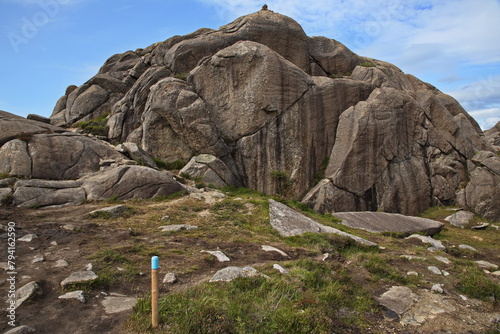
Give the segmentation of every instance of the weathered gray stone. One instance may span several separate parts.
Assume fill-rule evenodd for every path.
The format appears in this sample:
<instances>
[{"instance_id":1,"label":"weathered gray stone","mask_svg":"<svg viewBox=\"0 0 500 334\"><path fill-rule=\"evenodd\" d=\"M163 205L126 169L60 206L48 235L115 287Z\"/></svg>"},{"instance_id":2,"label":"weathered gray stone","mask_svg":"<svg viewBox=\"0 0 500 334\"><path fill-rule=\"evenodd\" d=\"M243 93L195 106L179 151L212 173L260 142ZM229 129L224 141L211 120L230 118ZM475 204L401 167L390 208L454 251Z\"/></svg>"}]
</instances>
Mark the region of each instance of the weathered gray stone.
<instances>
[{"instance_id":1,"label":"weathered gray stone","mask_svg":"<svg viewBox=\"0 0 500 334\"><path fill-rule=\"evenodd\" d=\"M432 237L424 236L415 234L405 238L408 239L418 239L425 243L427 243L431 245L434 248L438 250L445 250L446 248L442 243L441 241L433 239Z\"/></svg>"},{"instance_id":2,"label":"weathered gray stone","mask_svg":"<svg viewBox=\"0 0 500 334\"><path fill-rule=\"evenodd\" d=\"M275 264L274 263L273 268L279 271L280 273L285 274L289 274L289 270L288 270L284 268L280 265L279 264Z\"/></svg>"},{"instance_id":3,"label":"weathered gray stone","mask_svg":"<svg viewBox=\"0 0 500 334\"><path fill-rule=\"evenodd\" d=\"M31 242L35 239L39 237L35 234L27 234L22 237L17 239L18 241L27 242Z\"/></svg>"},{"instance_id":4,"label":"weathered gray stone","mask_svg":"<svg viewBox=\"0 0 500 334\"><path fill-rule=\"evenodd\" d=\"M79 290L75 291L72 291L62 295L57 298L60 299L75 299L81 302L81 303L85 303L86 302L86 298L83 290Z\"/></svg>"},{"instance_id":5,"label":"weathered gray stone","mask_svg":"<svg viewBox=\"0 0 500 334\"><path fill-rule=\"evenodd\" d=\"M54 266L55 268L59 268L66 267L69 265L67 261L62 259L61 259L59 260L58 260Z\"/></svg>"},{"instance_id":6,"label":"weathered gray stone","mask_svg":"<svg viewBox=\"0 0 500 334\"><path fill-rule=\"evenodd\" d=\"M444 257L440 256L435 256L435 260L436 259L441 262L448 265L451 264L451 261L448 259Z\"/></svg>"},{"instance_id":7,"label":"weathered gray stone","mask_svg":"<svg viewBox=\"0 0 500 334\"><path fill-rule=\"evenodd\" d=\"M204 183L218 187L222 187L230 185L238 187L242 185L242 184L231 171L223 161L212 155L207 154L203 154L194 157L179 171L180 175L187 174L194 178L199 177Z\"/></svg>"},{"instance_id":8,"label":"weathered gray stone","mask_svg":"<svg viewBox=\"0 0 500 334\"><path fill-rule=\"evenodd\" d=\"M62 288L65 288L70 285L73 284L89 283L95 281L98 277L94 272L90 271L86 270L88 271L81 271L72 273L70 276L66 278L60 283Z\"/></svg>"},{"instance_id":9,"label":"weathered gray stone","mask_svg":"<svg viewBox=\"0 0 500 334\"><path fill-rule=\"evenodd\" d=\"M270 199L269 201L270 215L270 222L273 228L277 230L279 234L285 237L291 236L300 235L306 232L319 233L333 233L353 240L359 243L370 246L376 246L376 244L372 242L345 232L339 230L329 226L326 226L316 222L302 214L294 210L283 204Z\"/></svg>"},{"instance_id":10,"label":"weathered gray stone","mask_svg":"<svg viewBox=\"0 0 500 334\"><path fill-rule=\"evenodd\" d=\"M490 224L488 223L482 223L484 224L475 225L477 226L472 226L471 229L478 230L483 230L487 228Z\"/></svg>"},{"instance_id":11,"label":"weathered gray stone","mask_svg":"<svg viewBox=\"0 0 500 334\"><path fill-rule=\"evenodd\" d=\"M39 255L35 256L31 262L33 264L43 262L45 261L45 259L43 255Z\"/></svg>"},{"instance_id":12,"label":"weathered gray stone","mask_svg":"<svg viewBox=\"0 0 500 334\"><path fill-rule=\"evenodd\" d=\"M105 213L109 214L110 217L114 217L115 218L120 216L124 213L130 209L125 205L117 205L115 206L107 207L91 211L88 215L91 216L96 216L100 214L101 213Z\"/></svg>"},{"instance_id":13,"label":"weathered gray stone","mask_svg":"<svg viewBox=\"0 0 500 334\"><path fill-rule=\"evenodd\" d=\"M255 277L260 276L267 277L261 274L257 270L252 267L242 267L244 268L234 266L230 266L220 270L208 281L211 282L224 281L228 282L233 280L238 277Z\"/></svg>"},{"instance_id":14,"label":"weathered gray stone","mask_svg":"<svg viewBox=\"0 0 500 334\"><path fill-rule=\"evenodd\" d=\"M261 248L263 250L267 252L276 252L285 257L289 257L289 255L283 251L275 247L266 245L262 245Z\"/></svg>"},{"instance_id":15,"label":"weathered gray stone","mask_svg":"<svg viewBox=\"0 0 500 334\"><path fill-rule=\"evenodd\" d=\"M161 172L144 166L119 166L109 168L99 173L84 178L82 186L87 195L87 199L102 199L116 197L121 200L125 199L144 198L150 198L169 195L184 190L184 187L174 180L170 174Z\"/></svg>"},{"instance_id":16,"label":"weathered gray stone","mask_svg":"<svg viewBox=\"0 0 500 334\"><path fill-rule=\"evenodd\" d=\"M401 315L409 309L412 305L412 304L418 300L418 296L412 292L411 288L398 286L393 286L379 297L375 299L383 306L399 315Z\"/></svg>"},{"instance_id":17,"label":"weathered gray stone","mask_svg":"<svg viewBox=\"0 0 500 334\"><path fill-rule=\"evenodd\" d=\"M4 333L5 334L24 334L36 332L36 330L32 327L25 325L20 325L22 326L17 326L14 328Z\"/></svg>"},{"instance_id":18,"label":"weathered gray stone","mask_svg":"<svg viewBox=\"0 0 500 334\"><path fill-rule=\"evenodd\" d=\"M458 246L459 249L468 250L476 252L478 252L478 250L477 249L473 247L468 245L462 245L464 244Z\"/></svg>"},{"instance_id":19,"label":"weathered gray stone","mask_svg":"<svg viewBox=\"0 0 500 334\"><path fill-rule=\"evenodd\" d=\"M497 265L489 262L487 261L482 260L478 261L475 261L475 262L480 268L490 270L496 270L500 267Z\"/></svg>"},{"instance_id":20,"label":"weathered gray stone","mask_svg":"<svg viewBox=\"0 0 500 334\"><path fill-rule=\"evenodd\" d=\"M163 229L162 230L161 232L176 232L186 230L193 230L198 229L198 226L195 226L187 224L173 224L175 225L170 225L160 226L159 228Z\"/></svg>"},{"instance_id":21,"label":"weathered gray stone","mask_svg":"<svg viewBox=\"0 0 500 334\"><path fill-rule=\"evenodd\" d=\"M131 142L126 142L119 145L118 145L117 149L123 148L123 149L130 158L138 162L139 164L147 166L153 168L157 168L157 166L153 159L149 156L147 152L146 152L136 144Z\"/></svg>"},{"instance_id":22,"label":"weathered gray stone","mask_svg":"<svg viewBox=\"0 0 500 334\"><path fill-rule=\"evenodd\" d=\"M216 257L216 259L220 262L229 262L230 260L230 258L225 255L222 251L210 251L202 250L201 252L207 253L211 255Z\"/></svg>"},{"instance_id":23,"label":"weathered gray stone","mask_svg":"<svg viewBox=\"0 0 500 334\"><path fill-rule=\"evenodd\" d=\"M444 292L443 287L442 289L442 284L434 284L431 289L431 291L436 293L443 294Z\"/></svg>"},{"instance_id":24,"label":"weathered gray stone","mask_svg":"<svg viewBox=\"0 0 500 334\"><path fill-rule=\"evenodd\" d=\"M119 295L113 296L106 296L102 302L102 304L104 307L106 314L114 314L131 310L136 304L138 300L134 297L130 297Z\"/></svg>"},{"instance_id":25,"label":"weathered gray stone","mask_svg":"<svg viewBox=\"0 0 500 334\"><path fill-rule=\"evenodd\" d=\"M441 270L438 268L434 266L430 266L429 265L428 270L434 274L438 275L442 275L443 274Z\"/></svg>"},{"instance_id":26,"label":"weathered gray stone","mask_svg":"<svg viewBox=\"0 0 500 334\"><path fill-rule=\"evenodd\" d=\"M8 173L13 176L25 177L29 177L32 171L31 168L31 158L27 151L27 146L26 142L18 139L14 139L4 144L0 149L0 173Z\"/></svg>"},{"instance_id":27,"label":"weathered gray stone","mask_svg":"<svg viewBox=\"0 0 500 334\"><path fill-rule=\"evenodd\" d=\"M84 202L86 195L84 189L80 187L74 188L64 188L60 189L54 188L47 188L25 187L17 186L13 194L13 200L12 204L15 206L27 208L36 207L40 207L60 205L77 205Z\"/></svg>"},{"instance_id":28,"label":"weathered gray stone","mask_svg":"<svg viewBox=\"0 0 500 334\"><path fill-rule=\"evenodd\" d=\"M12 198L13 190L10 188L0 188L0 207L4 205L7 205Z\"/></svg>"},{"instance_id":29,"label":"weathered gray stone","mask_svg":"<svg viewBox=\"0 0 500 334\"><path fill-rule=\"evenodd\" d=\"M444 220L451 222L449 223L455 226L456 226L464 228L463 227L468 224L470 220L474 217L474 214L470 212L464 211L459 211L448 217Z\"/></svg>"},{"instance_id":30,"label":"weathered gray stone","mask_svg":"<svg viewBox=\"0 0 500 334\"><path fill-rule=\"evenodd\" d=\"M177 277L175 273L166 273L162 281L165 284L173 284L177 282L178 281Z\"/></svg>"},{"instance_id":31,"label":"weathered gray stone","mask_svg":"<svg viewBox=\"0 0 500 334\"><path fill-rule=\"evenodd\" d=\"M428 235L433 235L440 232L444 225L442 223L429 219L380 212L343 212L341 213L334 213L335 217L342 219L342 224L351 227L366 230L373 233L393 232L408 235L416 233L420 233Z\"/></svg>"},{"instance_id":32,"label":"weathered gray stone","mask_svg":"<svg viewBox=\"0 0 500 334\"><path fill-rule=\"evenodd\" d=\"M43 294L43 292L41 288L37 282L33 281L32 281L23 286L17 290L15 296L16 294L15 308L18 308L21 304L27 300L33 299L34 298Z\"/></svg>"},{"instance_id":33,"label":"weathered gray stone","mask_svg":"<svg viewBox=\"0 0 500 334\"><path fill-rule=\"evenodd\" d=\"M46 117L35 114L28 114L26 118L30 120L36 121L44 123L49 124L51 123L50 118L46 118Z\"/></svg>"}]
</instances>

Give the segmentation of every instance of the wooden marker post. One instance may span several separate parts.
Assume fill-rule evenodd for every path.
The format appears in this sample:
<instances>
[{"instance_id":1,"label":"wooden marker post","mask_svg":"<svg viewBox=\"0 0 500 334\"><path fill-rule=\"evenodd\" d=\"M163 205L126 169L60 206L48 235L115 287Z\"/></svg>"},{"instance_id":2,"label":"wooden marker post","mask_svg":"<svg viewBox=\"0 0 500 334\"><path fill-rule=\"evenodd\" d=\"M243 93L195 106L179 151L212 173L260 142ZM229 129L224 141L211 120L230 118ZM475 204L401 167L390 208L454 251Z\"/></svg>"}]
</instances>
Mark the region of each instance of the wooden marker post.
<instances>
[{"instance_id":1,"label":"wooden marker post","mask_svg":"<svg viewBox=\"0 0 500 334\"><path fill-rule=\"evenodd\" d=\"M152 318L152 328L154 329L158 328L159 324L159 320L158 299L158 276L159 264L159 260L158 256L153 256L151 260L151 281L152 285L151 296Z\"/></svg>"}]
</instances>

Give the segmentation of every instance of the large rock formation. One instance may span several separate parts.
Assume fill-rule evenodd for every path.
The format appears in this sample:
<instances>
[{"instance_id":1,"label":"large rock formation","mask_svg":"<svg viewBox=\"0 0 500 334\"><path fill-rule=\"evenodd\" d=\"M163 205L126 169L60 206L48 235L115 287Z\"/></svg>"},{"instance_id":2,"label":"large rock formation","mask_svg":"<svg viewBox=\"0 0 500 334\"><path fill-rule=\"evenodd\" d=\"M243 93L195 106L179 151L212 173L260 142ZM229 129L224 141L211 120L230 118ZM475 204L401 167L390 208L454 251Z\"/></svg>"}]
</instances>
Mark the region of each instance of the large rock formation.
<instances>
[{"instance_id":1,"label":"large rock formation","mask_svg":"<svg viewBox=\"0 0 500 334\"><path fill-rule=\"evenodd\" d=\"M168 195L185 189L167 173L143 166L129 165L134 163L107 142L68 131L62 128L13 115L0 110L0 127L3 131L0 135L0 173L3 177L0 181L0 205L7 204L22 207L40 207L79 204L86 200L113 198L125 199L136 198L149 198Z\"/></svg>"},{"instance_id":2,"label":"large rock formation","mask_svg":"<svg viewBox=\"0 0 500 334\"><path fill-rule=\"evenodd\" d=\"M487 166L498 165L500 158L494 153L495 138L487 140L478 125L453 98L388 63L356 55L337 41L322 37L308 37L296 21L272 11L261 11L240 18L218 30L202 29L185 36L176 36L146 48L112 56L94 77L80 87L70 86L58 102L51 118L54 125L71 125L77 121L93 119L109 111L109 140L119 142L133 142L154 157L170 162L189 159L200 154L209 154L220 160L234 185L242 185L271 194L276 193L303 201L319 212L371 210L416 214L433 205L454 204L458 198L464 206L495 220L500 220L498 171ZM11 146L24 150L22 143L12 141Z\"/></svg>"}]
</instances>

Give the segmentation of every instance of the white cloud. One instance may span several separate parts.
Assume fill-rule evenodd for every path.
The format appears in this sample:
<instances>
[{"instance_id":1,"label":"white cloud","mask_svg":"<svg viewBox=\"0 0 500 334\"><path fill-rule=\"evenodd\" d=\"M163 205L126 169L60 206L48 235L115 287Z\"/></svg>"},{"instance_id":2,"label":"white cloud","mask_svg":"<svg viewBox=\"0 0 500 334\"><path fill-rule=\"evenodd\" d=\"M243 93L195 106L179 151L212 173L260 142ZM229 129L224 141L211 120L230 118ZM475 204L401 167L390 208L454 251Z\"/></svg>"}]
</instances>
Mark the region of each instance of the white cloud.
<instances>
[{"instance_id":1,"label":"white cloud","mask_svg":"<svg viewBox=\"0 0 500 334\"><path fill-rule=\"evenodd\" d=\"M447 92L448 94L453 96L463 104L466 109L487 109L491 106L496 105L500 106L500 75L489 75L489 76L470 83L455 91Z\"/></svg>"},{"instance_id":2,"label":"white cloud","mask_svg":"<svg viewBox=\"0 0 500 334\"><path fill-rule=\"evenodd\" d=\"M487 130L490 129L494 126L500 121L500 108L489 108L491 109L487 109L472 111L468 113L478 122L478 123L483 130Z\"/></svg>"}]
</instances>

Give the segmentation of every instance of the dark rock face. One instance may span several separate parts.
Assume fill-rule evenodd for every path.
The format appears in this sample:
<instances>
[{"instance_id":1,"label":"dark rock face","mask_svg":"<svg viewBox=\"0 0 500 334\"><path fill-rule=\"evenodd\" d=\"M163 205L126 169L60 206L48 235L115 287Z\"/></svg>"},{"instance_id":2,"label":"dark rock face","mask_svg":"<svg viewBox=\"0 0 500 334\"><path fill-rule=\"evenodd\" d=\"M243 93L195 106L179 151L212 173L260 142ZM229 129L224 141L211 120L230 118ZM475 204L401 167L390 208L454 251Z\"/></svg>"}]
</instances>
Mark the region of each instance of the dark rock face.
<instances>
[{"instance_id":1,"label":"dark rock face","mask_svg":"<svg viewBox=\"0 0 500 334\"><path fill-rule=\"evenodd\" d=\"M493 220L500 220L498 173L488 166L497 164L500 158L495 153L498 131L489 131L487 139L476 123L454 99L388 63L356 55L337 41L322 37L308 37L297 22L285 16L269 11L260 11L240 18L216 30L202 29L185 36L176 36L146 48L112 56L94 77L80 87L71 86L57 103L51 118L53 124L62 125L95 118L109 111L109 139L120 142L132 142L154 157L170 162L190 159L201 154L209 154L220 160L236 185L242 185L270 194L279 194L302 201L319 212L373 210L414 215L433 205L461 203L466 208L486 215ZM477 157L478 152L492 152L492 156L481 155Z\"/></svg>"}]
</instances>

